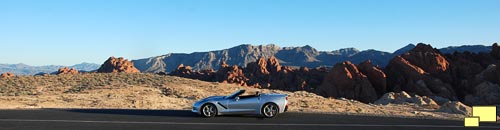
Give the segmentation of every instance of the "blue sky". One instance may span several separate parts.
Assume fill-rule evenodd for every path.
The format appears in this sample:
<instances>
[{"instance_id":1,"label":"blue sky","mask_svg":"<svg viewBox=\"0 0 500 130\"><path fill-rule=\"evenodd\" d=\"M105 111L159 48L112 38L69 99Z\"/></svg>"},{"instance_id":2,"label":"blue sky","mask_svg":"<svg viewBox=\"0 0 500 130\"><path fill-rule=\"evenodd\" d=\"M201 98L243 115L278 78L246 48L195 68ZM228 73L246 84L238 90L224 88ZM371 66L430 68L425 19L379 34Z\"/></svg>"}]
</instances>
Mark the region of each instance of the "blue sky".
<instances>
[{"instance_id":1,"label":"blue sky","mask_svg":"<svg viewBox=\"0 0 500 130\"><path fill-rule=\"evenodd\" d=\"M0 0L0 63L23 63L31 65L44 65L48 64L69 65L84 62L101 63L110 56L121 56L131 59L144 58L174 52L185 53L223 49L242 44L252 44L256 45L273 43L283 47L310 45L320 50L332 50L349 47L361 49L375 49L391 52L410 43L424 42L439 47L473 44L490 45L494 42L500 42L500 1L496 0L346 0L227 0L157 0L42 0Z\"/></svg>"}]
</instances>

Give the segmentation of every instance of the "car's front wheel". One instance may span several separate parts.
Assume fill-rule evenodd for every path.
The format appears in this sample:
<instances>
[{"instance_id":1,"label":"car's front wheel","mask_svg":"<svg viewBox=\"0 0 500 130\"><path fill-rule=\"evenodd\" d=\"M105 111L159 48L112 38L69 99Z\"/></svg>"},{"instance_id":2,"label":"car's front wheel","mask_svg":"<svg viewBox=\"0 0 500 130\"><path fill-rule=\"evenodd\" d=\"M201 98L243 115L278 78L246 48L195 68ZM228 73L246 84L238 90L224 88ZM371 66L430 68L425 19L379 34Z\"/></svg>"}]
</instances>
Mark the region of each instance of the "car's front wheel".
<instances>
[{"instance_id":1,"label":"car's front wheel","mask_svg":"<svg viewBox=\"0 0 500 130\"><path fill-rule=\"evenodd\" d=\"M217 109L215 105L211 104L206 104L202 106L202 110L201 114L205 117L209 118L214 117L217 115Z\"/></svg>"},{"instance_id":2,"label":"car's front wheel","mask_svg":"<svg viewBox=\"0 0 500 130\"><path fill-rule=\"evenodd\" d=\"M266 117L267 118L272 118L276 116L278 114L279 110L278 106L276 104L272 103L269 103L265 104L262 108L261 113L262 111L262 116Z\"/></svg>"}]
</instances>

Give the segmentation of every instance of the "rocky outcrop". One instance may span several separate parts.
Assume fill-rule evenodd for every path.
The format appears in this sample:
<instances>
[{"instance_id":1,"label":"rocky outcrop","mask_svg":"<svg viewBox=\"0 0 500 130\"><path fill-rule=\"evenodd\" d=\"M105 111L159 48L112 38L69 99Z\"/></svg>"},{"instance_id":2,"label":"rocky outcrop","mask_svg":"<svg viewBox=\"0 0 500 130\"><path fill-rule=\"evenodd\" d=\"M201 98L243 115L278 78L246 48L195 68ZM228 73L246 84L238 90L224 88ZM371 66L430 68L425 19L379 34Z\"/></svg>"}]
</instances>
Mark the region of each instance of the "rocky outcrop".
<instances>
[{"instance_id":1,"label":"rocky outcrop","mask_svg":"<svg viewBox=\"0 0 500 130\"><path fill-rule=\"evenodd\" d=\"M215 71L212 69L200 71L193 71L191 67L189 66L185 66L182 64L180 64L177 68L177 69L169 73L168 75L175 76L177 76L187 78L196 79L206 81L213 81L215 77ZM161 72L158 74L163 75L167 75L163 73Z\"/></svg>"},{"instance_id":2,"label":"rocky outcrop","mask_svg":"<svg viewBox=\"0 0 500 130\"><path fill-rule=\"evenodd\" d=\"M396 104L413 103L422 106L432 106L434 107L439 105L432 99L426 96L422 96L422 97L418 95L412 96L407 93L403 91L398 93L390 92L385 94L379 99L374 102L374 104L379 104L383 105L392 104Z\"/></svg>"},{"instance_id":3,"label":"rocky outcrop","mask_svg":"<svg viewBox=\"0 0 500 130\"><path fill-rule=\"evenodd\" d=\"M454 88L459 99L464 99L467 94L472 94L474 90L474 86L476 86L481 83L483 79L477 79L476 75L480 74L482 75L486 74L485 78L493 78L495 79L486 79L491 82L496 82L496 78L492 75L497 75L492 71L481 74L484 70L491 70L488 67L496 62L494 58L488 53L481 52L479 53L473 53L466 51L464 52L457 52L450 54L446 54L445 56L449 62L450 66L447 72L441 75L447 74L449 79L451 79L449 82ZM440 77L446 77L445 75Z\"/></svg>"},{"instance_id":4,"label":"rocky outcrop","mask_svg":"<svg viewBox=\"0 0 500 130\"><path fill-rule=\"evenodd\" d=\"M5 72L7 73L2 73L0 76L0 78L7 78L14 77L14 74L9 72Z\"/></svg>"},{"instance_id":5,"label":"rocky outcrop","mask_svg":"<svg viewBox=\"0 0 500 130\"><path fill-rule=\"evenodd\" d=\"M328 97L333 97L338 98L343 97L345 98L358 100L366 103L371 102L377 100L377 94L375 90L371 84L366 76L360 72L356 66L350 62L345 62L334 65L333 69L328 73L324 79L322 84L318 88L317 93L323 96Z\"/></svg>"},{"instance_id":6,"label":"rocky outcrop","mask_svg":"<svg viewBox=\"0 0 500 130\"><path fill-rule=\"evenodd\" d=\"M387 92L387 87L386 74L378 67L374 66L370 60L368 60L363 62L358 65L359 71L366 75L372 85L376 91L378 96L382 96L383 94Z\"/></svg>"},{"instance_id":7,"label":"rocky outcrop","mask_svg":"<svg viewBox=\"0 0 500 130\"><path fill-rule=\"evenodd\" d=\"M224 62L221 63L221 68L216 71L210 69L208 70L196 71L187 66L181 65L175 70L169 73L169 75L209 81L232 83L244 86L248 86L258 88L278 89L282 90L295 91L301 90L308 91L313 91L316 87L320 85L328 70L323 67L310 69L306 67L296 68L280 65L280 60L273 56L268 59L262 57L255 62L251 62L245 67L236 66L236 65L231 66Z\"/></svg>"},{"instance_id":8,"label":"rocky outcrop","mask_svg":"<svg viewBox=\"0 0 500 130\"><path fill-rule=\"evenodd\" d=\"M230 66L223 62L220 69L216 72L215 77L215 81L221 82L224 83L232 83L237 84L241 86L247 86L247 82L250 80L244 75L243 70L236 65Z\"/></svg>"},{"instance_id":9,"label":"rocky outcrop","mask_svg":"<svg viewBox=\"0 0 500 130\"><path fill-rule=\"evenodd\" d=\"M58 75L65 74L78 74L79 73L78 70L74 69L76 68L71 68L71 69L67 67L62 67L64 68L59 68L56 74Z\"/></svg>"},{"instance_id":10,"label":"rocky outcrop","mask_svg":"<svg viewBox=\"0 0 500 130\"><path fill-rule=\"evenodd\" d=\"M325 68L314 68L310 69L308 68L296 69L289 67L283 67L282 71L280 71L277 75L273 75L271 86L272 89L279 89L288 88L284 90L297 91L301 90L310 91L314 91L314 88L316 88L320 85L328 70Z\"/></svg>"},{"instance_id":11,"label":"rocky outcrop","mask_svg":"<svg viewBox=\"0 0 500 130\"><path fill-rule=\"evenodd\" d=\"M332 69L323 68L295 67L287 66L287 62L271 55L267 56L262 56L244 66L235 65L231 66L223 60L210 60L214 63L220 64L220 70L207 69L200 71L188 66L182 65L171 71L170 75L210 81L224 82L253 87L294 91L302 90L314 92L325 97L343 97L364 102L373 102L388 92L406 92L410 95L421 95L412 97L408 102L424 105L429 104L444 104L450 101L468 101L465 103L491 104L496 103L497 90L495 86L500 80L500 71L496 71L496 65L490 64L500 64L493 58L494 52L490 54L482 52L478 53L472 53L455 48L456 52L444 55L438 50L429 45L420 43L409 51L403 50L397 52L402 54L391 59L389 63L383 70L375 63L369 60L360 63L356 65L350 62L336 63ZM299 59L314 63L325 60L320 58L323 53L307 46L300 48L283 48L284 52L278 52L279 56L290 55L304 55ZM333 51L325 54L357 55L362 53L352 49ZM450 48L446 50L451 52L454 48ZM486 96L480 96L483 92ZM493 47L493 51L498 50ZM252 52L260 51L257 49Z\"/></svg>"},{"instance_id":12,"label":"rocky outcrop","mask_svg":"<svg viewBox=\"0 0 500 130\"><path fill-rule=\"evenodd\" d=\"M467 115L471 115L472 111L472 108L468 106L463 104L463 103L455 101L451 102L449 102L442 105L441 106L437 111L450 113L457 114Z\"/></svg>"},{"instance_id":13,"label":"rocky outcrop","mask_svg":"<svg viewBox=\"0 0 500 130\"><path fill-rule=\"evenodd\" d=\"M437 74L441 73L445 71L449 68L449 63L445 58L438 50L427 44L419 43L415 48L404 54L400 56L405 59L414 65L419 67L425 71L431 74Z\"/></svg>"},{"instance_id":14,"label":"rocky outcrop","mask_svg":"<svg viewBox=\"0 0 500 130\"><path fill-rule=\"evenodd\" d=\"M139 73L140 71L136 68L135 68L133 63L122 57L117 58L113 57L110 57L109 59L105 61L97 71L97 72L104 73Z\"/></svg>"},{"instance_id":15,"label":"rocky outcrop","mask_svg":"<svg viewBox=\"0 0 500 130\"><path fill-rule=\"evenodd\" d=\"M396 92L405 91L414 94L426 96L438 96L447 98L453 100L457 100L454 90L449 83L443 81L439 78L433 76L442 77L449 77L447 76L442 76L449 66L449 64L439 52L428 45L422 44L418 44L416 48L401 56L397 56L391 60L385 70L386 70L388 86L389 86L388 91L392 91Z\"/></svg>"},{"instance_id":16,"label":"rocky outcrop","mask_svg":"<svg viewBox=\"0 0 500 130\"><path fill-rule=\"evenodd\" d=\"M497 84L496 84L489 82L486 81L476 86L475 89L474 93L474 97L478 97L479 101L480 104L483 105L500 104L500 86Z\"/></svg>"},{"instance_id":17,"label":"rocky outcrop","mask_svg":"<svg viewBox=\"0 0 500 130\"><path fill-rule=\"evenodd\" d=\"M492 51L490 53L491 56L497 59L500 59L500 48L497 43L494 43L492 46Z\"/></svg>"},{"instance_id":18,"label":"rocky outcrop","mask_svg":"<svg viewBox=\"0 0 500 130\"><path fill-rule=\"evenodd\" d=\"M177 68L177 69L170 73L170 74L174 76L185 77L190 77L188 76L192 75L193 71L191 67L189 66L185 66L182 64L180 64Z\"/></svg>"}]
</instances>

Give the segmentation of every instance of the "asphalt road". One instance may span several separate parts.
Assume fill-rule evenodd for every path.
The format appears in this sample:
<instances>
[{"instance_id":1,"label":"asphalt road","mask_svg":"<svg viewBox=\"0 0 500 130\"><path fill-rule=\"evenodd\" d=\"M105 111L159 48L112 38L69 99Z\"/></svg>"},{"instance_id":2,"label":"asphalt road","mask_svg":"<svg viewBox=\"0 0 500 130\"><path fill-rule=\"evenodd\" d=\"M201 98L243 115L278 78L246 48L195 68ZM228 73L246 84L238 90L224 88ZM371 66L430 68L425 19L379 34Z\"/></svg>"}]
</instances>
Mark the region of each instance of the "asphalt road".
<instances>
[{"instance_id":1,"label":"asphalt road","mask_svg":"<svg viewBox=\"0 0 500 130\"><path fill-rule=\"evenodd\" d=\"M333 129L338 130L342 129L351 130L434 130L484 129L500 129L500 123L481 123L481 127L477 128L465 128L462 121L415 119L394 118L361 116L332 115L328 114L285 113L274 118L270 119L261 118L254 116L223 116L212 118L202 118L188 111L178 110L116 110L108 109L104 110L100 109L42 109L40 110L0 110L0 130L150 130L176 130L194 129L205 130L213 129L222 130L282 130L312 130L316 129L329 130Z\"/></svg>"}]
</instances>

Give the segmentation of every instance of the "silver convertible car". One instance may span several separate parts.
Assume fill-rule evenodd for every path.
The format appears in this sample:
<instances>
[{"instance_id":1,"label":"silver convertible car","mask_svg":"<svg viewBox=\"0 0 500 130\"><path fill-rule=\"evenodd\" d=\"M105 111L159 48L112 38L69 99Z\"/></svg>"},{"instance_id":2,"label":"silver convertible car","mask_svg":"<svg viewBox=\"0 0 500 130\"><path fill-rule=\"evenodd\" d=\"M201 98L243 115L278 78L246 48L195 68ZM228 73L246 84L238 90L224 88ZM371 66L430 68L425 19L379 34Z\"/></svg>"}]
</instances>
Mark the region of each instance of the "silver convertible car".
<instances>
[{"instance_id":1,"label":"silver convertible car","mask_svg":"<svg viewBox=\"0 0 500 130\"><path fill-rule=\"evenodd\" d=\"M205 117L213 117L217 115L250 114L261 115L267 118L271 118L276 116L277 114L285 112L288 108L287 103L288 98L286 94L261 94L260 95L258 91L255 95L241 95L245 93L245 90L239 90L228 96L211 96L196 102L193 105L192 112L199 114Z\"/></svg>"}]
</instances>

